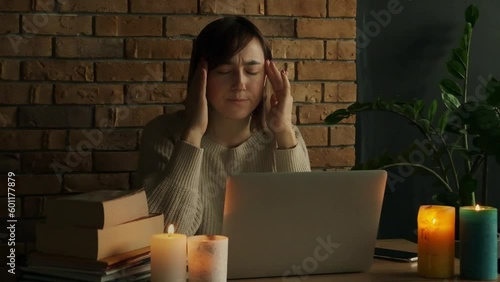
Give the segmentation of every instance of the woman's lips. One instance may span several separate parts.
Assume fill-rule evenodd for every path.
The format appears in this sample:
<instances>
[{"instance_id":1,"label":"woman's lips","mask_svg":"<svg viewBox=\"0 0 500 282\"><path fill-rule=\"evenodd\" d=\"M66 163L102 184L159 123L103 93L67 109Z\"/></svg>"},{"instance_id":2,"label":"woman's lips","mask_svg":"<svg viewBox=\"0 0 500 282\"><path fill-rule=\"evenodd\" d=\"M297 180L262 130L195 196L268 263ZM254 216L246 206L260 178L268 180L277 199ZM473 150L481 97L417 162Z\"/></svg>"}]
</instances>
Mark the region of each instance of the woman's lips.
<instances>
[{"instance_id":1,"label":"woman's lips","mask_svg":"<svg viewBox=\"0 0 500 282\"><path fill-rule=\"evenodd\" d=\"M226 99L232 103L240 104L246 102L250 100L247 99Z\"/></svg>"}]
</instances>

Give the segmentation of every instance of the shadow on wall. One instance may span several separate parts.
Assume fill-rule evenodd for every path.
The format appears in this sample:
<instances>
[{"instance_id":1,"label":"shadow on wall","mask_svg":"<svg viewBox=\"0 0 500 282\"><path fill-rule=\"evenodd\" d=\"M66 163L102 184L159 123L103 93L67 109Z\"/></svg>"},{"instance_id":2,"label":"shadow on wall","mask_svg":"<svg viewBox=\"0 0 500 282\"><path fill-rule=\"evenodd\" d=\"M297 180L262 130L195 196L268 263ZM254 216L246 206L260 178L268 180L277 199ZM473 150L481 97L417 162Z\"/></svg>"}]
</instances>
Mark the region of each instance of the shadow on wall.
<instances>
[{"instance_id":1,"label":"shadow on wall","mask_svg":"<svg viewBox=\"0 0 500 282\"><path fill-rule=\"evenodd\" d=\"M440 96L439 82L447 73L445 65L451 51L457 44L463 28L464 9L474 1L440 1L358 0L357 23L358 48L357 67L358 101L363 102L373 100L376 96L397 97L401 99L423 98L429 100ZM379 231L379 238L395 238L399 237L415 239L416 220L419 205L432 203L431 196L436 192L429 177L415 177L410 174L394 185L394 189L387 188L386 192ZM407 144L422 137L412 128L407 126L404 120L385 113L366 113L358 116L356 125L357 131L357 162L363 162L379 154L385 150L396 153L405 148ZM478 77L477 85L469 85L469 91L473 91L483 77L493 76L500 77L500 54L496 51L500 49L500 23L495 21L494 11L500 10L500 2L492 0L478 2L480 14L479 20L474 30L474 36L471 51L471 70L470 77ZM490 159L489 187L500 187L500 167ZM500 189L489 189L489 205L500 207ZM482 199L479 193L476 198Z\"/></svg>"}]
</instances>

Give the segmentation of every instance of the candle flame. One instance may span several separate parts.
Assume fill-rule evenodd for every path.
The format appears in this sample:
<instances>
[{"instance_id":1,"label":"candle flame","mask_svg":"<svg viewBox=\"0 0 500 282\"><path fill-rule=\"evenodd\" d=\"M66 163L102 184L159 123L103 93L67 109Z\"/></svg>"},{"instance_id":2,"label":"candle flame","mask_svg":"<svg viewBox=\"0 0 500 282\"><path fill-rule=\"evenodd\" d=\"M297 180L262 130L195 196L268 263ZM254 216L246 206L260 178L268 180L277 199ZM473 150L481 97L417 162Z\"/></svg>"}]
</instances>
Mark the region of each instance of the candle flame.
<instances>
[{"instance_id":1,"label":"candle flame","mask_svg":"<svg viewBox=\"0 0 500 282\"><path fill-rule=\"evenodd\" d=\"M435 225L437 220L435 219L437 218L432 218L432 224Z\"/></svg>"},{"instance_id":2,"label":"candle flame","mask_svg":"<svg viewBox=\"0 0 500 282\"><path fill-rule=\"evenodd\" d=\"M477 211L480 211L480 206L477 204L475 207L476 212Z\"/></svg>"},{"instance_id":3,"label":"candle flame","mask_svg":"<svg viewBox=\"0 0 500 282\"><path fill-rule=\"evenodd\" d=\"M172 224L170 224L167 231L168 234L173 234L175 230L174 229L174 225Z\"/></svg>"}]
</instances>

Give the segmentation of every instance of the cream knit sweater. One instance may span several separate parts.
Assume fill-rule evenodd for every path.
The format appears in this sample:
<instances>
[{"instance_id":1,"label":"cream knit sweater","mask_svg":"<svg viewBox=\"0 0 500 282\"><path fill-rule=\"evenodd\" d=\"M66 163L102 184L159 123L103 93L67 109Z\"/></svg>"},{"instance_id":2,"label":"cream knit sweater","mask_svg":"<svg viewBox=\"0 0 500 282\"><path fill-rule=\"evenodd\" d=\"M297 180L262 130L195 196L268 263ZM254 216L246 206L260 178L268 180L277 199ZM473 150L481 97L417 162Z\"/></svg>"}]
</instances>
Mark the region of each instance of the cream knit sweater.
<instances>
[{"instance_id":1,"label":"cream knit sweater","mask_svg":"<svg viewBox=\"0 0 500 282\"><path fill-rule=\"evenodd\" d=\"M181 140L180 136L183 128L183 121L179 114L162 115L151 122L143 129L139 163L139 179L146 191L150 212L163 213L165 217L165 225L174 224L177 233L182 233L189 236L195 234L221 234L225 193L226 176L246 172L277 172L310 171L310 164L306 146L298 129L294 127L299 145L291 149L277 149L271 135L257 131L252 136L239 146L232 148L227 148L215 142L205 135L202 139L200 148L191 145Z\"/></svg>"}]
</instances>

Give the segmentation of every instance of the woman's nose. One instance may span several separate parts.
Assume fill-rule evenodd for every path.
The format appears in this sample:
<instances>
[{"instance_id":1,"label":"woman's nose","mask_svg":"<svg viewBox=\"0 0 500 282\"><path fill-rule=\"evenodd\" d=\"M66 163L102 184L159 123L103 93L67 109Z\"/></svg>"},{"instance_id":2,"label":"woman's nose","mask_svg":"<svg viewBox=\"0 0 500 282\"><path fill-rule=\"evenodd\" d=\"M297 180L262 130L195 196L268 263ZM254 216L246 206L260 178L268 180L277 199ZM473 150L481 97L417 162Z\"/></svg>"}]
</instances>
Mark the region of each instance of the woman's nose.
<instances>
[{"instance_id":1,"label":"woman's nose","mask_svg":"<svg viewBox=\"0 0 500 282\"><path fill-rule=\"evenodd\" d=\"M246 90L246 83L245 81L246 79L244 75L240 70L233 75L233 90L239 91Z\"/></svg>"}]
</instances>

